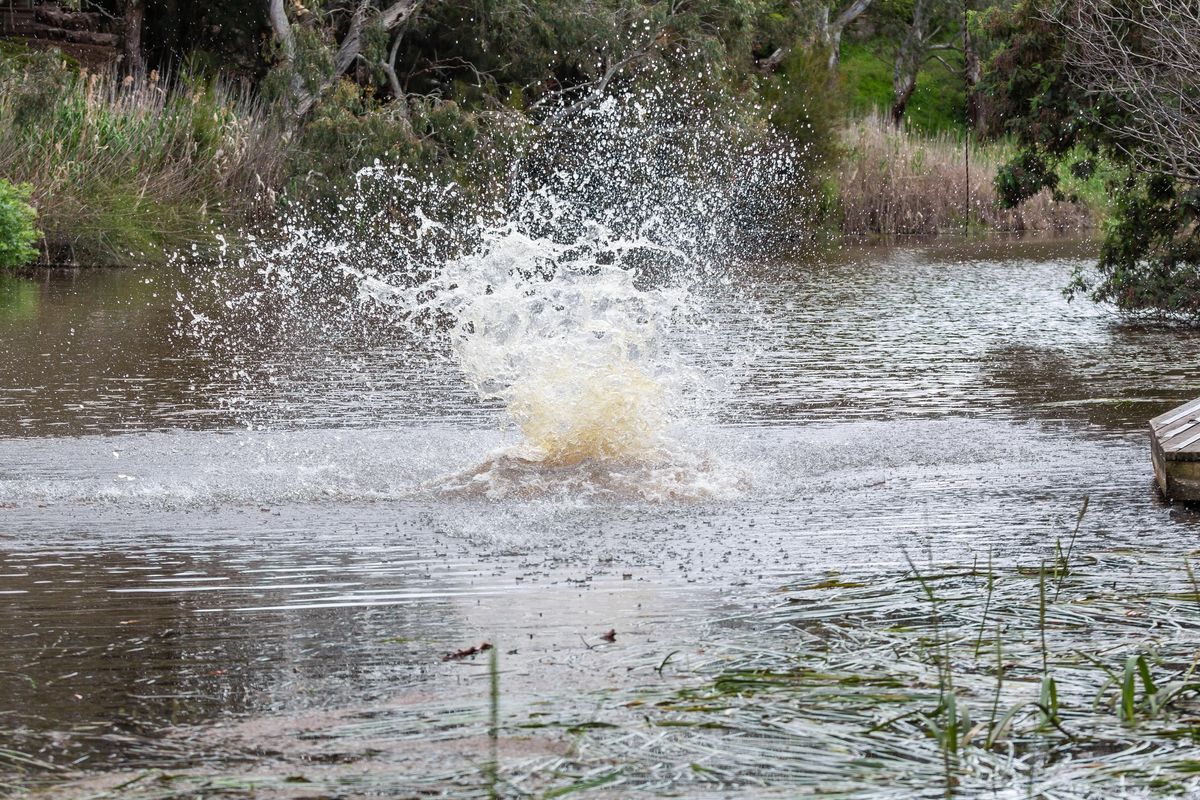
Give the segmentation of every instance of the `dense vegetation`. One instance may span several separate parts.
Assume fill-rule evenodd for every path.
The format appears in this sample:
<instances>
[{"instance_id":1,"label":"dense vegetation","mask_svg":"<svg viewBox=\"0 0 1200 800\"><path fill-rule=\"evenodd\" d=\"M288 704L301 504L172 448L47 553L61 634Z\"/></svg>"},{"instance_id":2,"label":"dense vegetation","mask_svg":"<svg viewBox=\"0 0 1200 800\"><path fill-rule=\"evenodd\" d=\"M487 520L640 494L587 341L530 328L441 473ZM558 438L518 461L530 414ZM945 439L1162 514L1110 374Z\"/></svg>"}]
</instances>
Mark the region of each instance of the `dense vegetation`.
<instances>
[{"instance_id":1,"label":"dense vegetation","mask_svg":"<svg viewBox=\"0 0 1200 800\"><path fill-rule=\"evenodd\" d=\"M116 67L83 66L63 42L65 53L12 39L0 51L0 177L31 186L47 260L107 263L160 260L168 250L209 243L217 225L267 218L284 201L335 202L357 169L377 160L429 169L480 193L499 183L493 169L604 96L638 87L683 87L690 100L719 110L734 137L789 135L808 161L796 194L818 201L796 204L797 225L860 233L936 233L968 226L1011 230L1081 226L1099 211L1111 211L1098 281L1081 274L1076 287L1126 310L1200 314L1194 180L1144 163L1136 137L1113 131L1111 122L1134 113L1077 79L1082 43L1068 36L1070 2L1053 19L1036 0L536 0L273 0L181 4L143 0L77 0L71 14L120 44ZM971 132L976 169L969 182L962 168L963 134Z\"/></svg>"},{"instance_id":2,"label":"dense vegetation","mask_svg":"<svg viewBox=\"0 0 1200 800\"><path fill-rule=\"evenodd\" d=\"M35 227L36 212L28 202L32 189L27 186L16 186L0 178L0 268L21 266L36 257L35 245L38 237Z\"/></svg>"},{"instance_id":3,"label":"dense vegetation","mask_svg":"<svg viewBox=\"0 0 1200 800\"><path fill-rule=\"evenodd\" d=\"M1091 177L1100 169L1113 200L1096 276L1080 272L1071 288L1131 313L1200 320L1200 101L1194 77L1200 65L1200 13L1194 4L1173 1L1142 4L1113 0L1084 4L1053 5L1032 0L994 22L994 35L1007 44L994 60L988 79L998 126L1015 137L1022 149L1000 173L997 185L1003 204L1011 207L1046 189L1062 194L1063 167L1076 177Z\"/></svg>"}]
</instances>

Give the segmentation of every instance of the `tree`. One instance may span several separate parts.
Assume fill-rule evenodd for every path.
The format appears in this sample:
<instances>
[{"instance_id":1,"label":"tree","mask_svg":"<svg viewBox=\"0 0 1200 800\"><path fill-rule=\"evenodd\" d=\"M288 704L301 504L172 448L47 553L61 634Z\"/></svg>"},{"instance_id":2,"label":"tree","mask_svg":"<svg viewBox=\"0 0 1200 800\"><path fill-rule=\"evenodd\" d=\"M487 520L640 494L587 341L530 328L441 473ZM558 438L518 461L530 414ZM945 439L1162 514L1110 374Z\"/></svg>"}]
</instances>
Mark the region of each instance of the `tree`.
<instances>
[{"instance_id":1,"label":"tree","mask_svg":"<svg viewBox=\"0 0 1200 800\"><path fill-rule=\"evenodd\" d=\"M842 35L847 27L867 11L873 0L852 0L839 13L831 15L833 9L827 2L819 5L817 28L822 42L828 53L828 65L831 73L836 71L840 63L840 51Z\"/></svg>"},{"instance_id":2,"label":"tree","mask_svg":"<svg viewBox=\"0 0 1200 800\"><path fill-rule=\"evenodd\" d=\"M142 31L145 13L145 7L144 0L125 0L123 12L123 32L122 51L124 72L135 77L141 77L145 71L145 67L142 44Z\"/></svg>"},{"instance_id":3,"label":"tree","mask_svg":"<svg viewBox=\"0 0 1200 800\"><path fill-rule=\"evenodd\" d=\"M967 125L970 130L978 130L982 125L983 108L977 88L982 76L982 59L977 39L974 30L974 11L972 0L962 0L960 27L961 49L964 62L963 70L967 101Z\"/></svg>"},{"instance_id":4,"label":"tree","mask_svg":"<svg viewBox=\"0 0 1200 800\"><path fill-rule=\"evenodd\" d=\"M936 37L948 27L945 17L950 8L939 0L913 0L911 18L898 44L893 67L893 101L890 113L891 122L897 127L901 126L909 102L916 87L919 71L929 59L937 57L939 51L955 49L951 41L935 42Z\"/></svg>"},{"instance_id":5,"label":"tree","mask_svg":"<svg viewBox=\"0 0 1200 800\"><path fill-rule=\"evenodd\" d=\"M1200 4L1183 0L1142 0L1135 2L1112 0L1071 3L1061 27L1070 45L1070 80L1089 97L1109 97L1123 113L1116 117L1096 117L1115 145L1127 155L1153 165L1160 173L1188 183L1200 183L1200 88L1196 85L1200 69Z\"/></svg>"},{"instance_id":6,"label":"tree","mask_svg":"<svg viewBox=\"0 0 1200 800\"><path fill-rule=\"evenodd\" d=\"M316 103L360 58L365 35L369 27L374 27L389 37L395 37L386 65L393 91L400 93L401 89L395 73L395 62L399 41L397 32L422 6L423 0L398 0L377 9L370 0L353 0L350 5L336 4L330 9L308 9L297 3L296 22L289 17L284 0L268 0L268 19L278 46L284 68L288 71L290 113L297 119L304 119ZM306 45L315 50L321 50L321 44L329 44L330 53L301 53L302 46ZM339 15L347 18L341 26L337 25ZM305 37L298 35L297 26L304 30Z\"/></svg>"},{"instance_id":7,"label":"tree","mask_svg":"<svg viewBox=\"0 0 1200 800\"><path fill-rule=\"evenodd\" d=\"M1054 9L1029 1L998 20L993 33L1008 43L996 55L984 80L1006 132L1015 135L1023 150L997 176L997 191L1005 205L1013 206L1045 188L1059 193L1059 169L1069 169L1081 179L1093 175L1097 162L1111 163L1116 174L1108 183L1114 204L1096 272L1078 271L1068 291L1113 304L1122 311L1200 321L1200 113L1194 76L1200 68L1198 9L1192 0L1070 0Z\"/></svg>"},{"instance_id":8,"label":"tree","mask_svg":"<svg viewBox=\"0 0 1200 800\"><path fill-rule=\"evenodd\" d=\"M817 42L825 49L830 76L836 75L840 60L841 39L846 28L868 10L874 0L852 0L840 11L836 10L838 6L825 2L812 2L812 0L791 0L790 5L796 15L812 19ZM792 42L774 49L769 55L758 62L759 70L768 74L774 72L788 57L795 47Z\"/></svg>"}]
</instances>

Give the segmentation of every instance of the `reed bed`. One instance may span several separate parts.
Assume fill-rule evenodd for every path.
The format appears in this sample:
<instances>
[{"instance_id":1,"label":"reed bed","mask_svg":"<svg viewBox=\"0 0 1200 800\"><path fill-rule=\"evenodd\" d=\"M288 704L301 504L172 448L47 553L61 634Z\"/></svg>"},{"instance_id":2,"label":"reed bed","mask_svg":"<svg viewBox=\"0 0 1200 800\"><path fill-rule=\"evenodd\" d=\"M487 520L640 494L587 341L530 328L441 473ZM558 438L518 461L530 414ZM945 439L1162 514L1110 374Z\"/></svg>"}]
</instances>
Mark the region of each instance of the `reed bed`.
<instances>
[{"instance_id":1,"label":"reed bed","mask_svg":"<svg viewBox=\"0 0 1200 800\"><path fill-rule=\"evenodd\" d=\"M967 158L962 138L948 133L924 135L906 128L898 130L878 113L851 125L844 133L845 154L837 174L841 232L847 235L931 235L960 232L969 227L1008 232L1067 232L1091 229L1095 223L1095 212L1081 204L1055 201L1049 192L1044 191L1015 210L1000 209L994 187L995 176L1007 155L1003 145L970 143L970 183L967 187Z\"/></svg>"},{"instance_id":2,"label":"reed bed","mask_svg":"<svg viewBox=\"0 0 1200 800\"><path fill-rule=\"evenodd\" d=\"M221 83L150 78L137 82L110 74L78 72L45 57L0 61L0 175L16 183L31 184L48 257L52 261L126 264L161 260L167 251L211 241L214 226L223 221L241 220L270 205L284 167L287 142L266 109L247 94Z\"/></svg>"}]
</instances>

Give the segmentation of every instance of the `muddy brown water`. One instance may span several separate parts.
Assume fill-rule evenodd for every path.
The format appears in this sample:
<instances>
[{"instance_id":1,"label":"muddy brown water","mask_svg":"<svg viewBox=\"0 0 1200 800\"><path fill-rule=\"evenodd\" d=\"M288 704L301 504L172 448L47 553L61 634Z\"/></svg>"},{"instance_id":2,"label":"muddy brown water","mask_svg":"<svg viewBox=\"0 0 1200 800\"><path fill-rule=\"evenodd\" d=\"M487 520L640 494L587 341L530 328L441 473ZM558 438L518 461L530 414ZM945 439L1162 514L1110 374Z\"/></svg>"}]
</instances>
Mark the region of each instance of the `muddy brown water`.
<instances>
[{"instance_id":1,"label":"muddy brown water","mask_svg":"<svg viewBox=\"0 0 1200 800\"><path fill-rule=\"evenodd\" d=\"M673 651L681 665L712 642L765 646L754 626L738 619L790 582L864 570L903 569L907 552L936 561L1038 563L1071 528L1083 494L1092 502L1079 547L1190 554L1198 545L1200 514L1162 501L1153 488L1145 421L1200 392L1200 333L1123 322L1101 307L1065 300L1060 289L1092 248L1087 243L1015 242L853 249L815 265L764 273L752 286L761 315L751 323L734 307L718 321L725 347L757 351L748 379L715 412L681 435L719 472L737 476L734 491L684 503L587 492L574 474L561 491L508 499L444 498L421 488L438 477L479 463L514 434L497 428L498 410L473 401L453 370L412 369L396 343L365 344L355 352L249 354L281 378L253 395L218 378L208 355L176 336L175 277L147 269L57 272L31 279L0 278L0 746L37 762L0 758L8 788L146 768L295 769L286 751L338 725L350 743L296 757L305 764L373 758L428 776L430 763L468 770L480 747L477 730L454 715L483 715L487 696L486 659L442 660L444 654L486 641L500 648L507 719L587 706L612 688L667 680L652 668ZM388 749L363 721L383 707L414 709ZM506 744L505 758L560 751L561 739ZM449 742L430 756L413 742Z\"/></svg>"}]
</instances>

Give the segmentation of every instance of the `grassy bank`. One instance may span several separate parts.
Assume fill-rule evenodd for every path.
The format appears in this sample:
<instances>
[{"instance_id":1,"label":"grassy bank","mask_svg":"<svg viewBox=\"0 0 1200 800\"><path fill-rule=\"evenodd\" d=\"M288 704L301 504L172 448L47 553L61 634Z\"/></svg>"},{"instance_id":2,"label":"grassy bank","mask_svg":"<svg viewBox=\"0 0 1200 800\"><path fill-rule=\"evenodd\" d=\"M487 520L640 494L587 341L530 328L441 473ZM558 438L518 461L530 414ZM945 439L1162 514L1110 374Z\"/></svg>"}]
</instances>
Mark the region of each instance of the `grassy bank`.
<instances>
[{"instance_id":1,"label":"grassy bank","mask_svg":"<svg viewBox=\"0 0 1200 800\"><path fill-rule=\"evenodd\" d=\"M969 158L961 135L945 131L925 135L908 128L897 130L878 112L848 126L843 135L845 154L836 172L839 230L846 235L931 235L960 232L965 228L1010 232L1079 232L1095 226L1099 212L1095 202L1057 202L1046 190L1015 210L1001 209L994 184L997 172L1011 154L1005 143L969 144Z\"/></svg>"},{"instance_id":2,"label":"grassy bank","mask_svg":"<svg viewBox=\"0 0 1200 800\"><path fill-rule=\"evenodd\" d=\"M271 204L271 189L278 184L287 146L269 114L250 97L218 82L167 81L154 75L138 83L77 70L57 55L27 53L0 58L0 177L33 186L32 202L44 237L44 257L48 261L111 264L157 262L169 251L211 241L216 224L244 219Z\"/></svg>"},{"instance_id":3,"label":"grassy bank","mask_svg":"<svg viewBox=\"0 0 1200 800\"><path fill-rule=\"evenodd\" d=\"M32 187L43 261L88 264L157 263L171 252L213 245L217 229L271 216L281 193L311 201L338 202L340 189L359 167L374 161L417 163L459 182L495 184L464 173L464 165L489 161L472 155L513 148L508 126L488 119L526 119L517 110L473 114L452 103L410 102L405 116L389 106L363 100L348 83L317 106L302 128L290 128L256 96L219 81L165 80L154 75L136 82L76 70L58 55L27 52L0 54L0 178ZM823 181L833 186L834 203L824 206L831 227L848 236L958 233L964 230L1071 232L1094 227L1102 200L1095 191L1084 203L1056 202L1047 191L1013 211L999 208L993 179L1012 149L1003 143L971 144L969 186L961 134L949 129L931 133L916 126L897 131L877 112L843 127L840 147L824 145L821 160L832 163L823 176L810 172L813 185L797 187L798 196L817 197ZM784 104L793 117L823 100L819 93ZM832 130L820 138L837 140Z\"/></svg>"}]
</instances>

